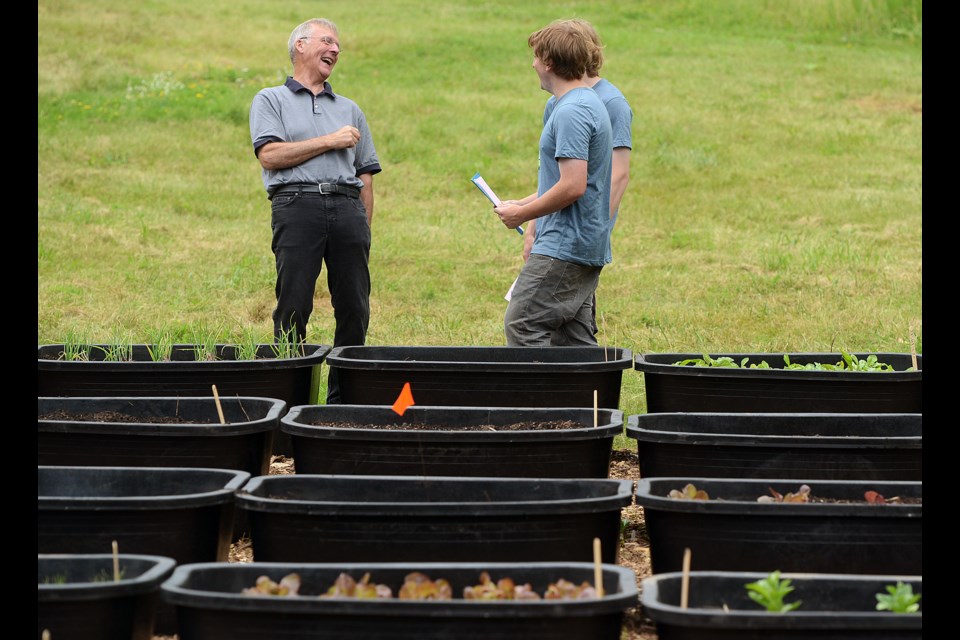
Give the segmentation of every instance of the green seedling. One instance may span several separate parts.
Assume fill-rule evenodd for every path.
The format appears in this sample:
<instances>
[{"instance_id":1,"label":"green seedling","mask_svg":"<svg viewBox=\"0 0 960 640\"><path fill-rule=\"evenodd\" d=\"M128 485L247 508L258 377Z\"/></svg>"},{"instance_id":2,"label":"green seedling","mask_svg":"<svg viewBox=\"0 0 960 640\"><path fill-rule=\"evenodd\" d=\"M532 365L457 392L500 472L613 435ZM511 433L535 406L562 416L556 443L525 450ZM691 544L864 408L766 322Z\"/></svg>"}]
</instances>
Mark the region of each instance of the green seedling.
<instances>
[{"instance_id":1,"label":"green seedling","mask_svg":"<svg viewBox=\"0 0 960 640\"><path fill-rule=\"evenodd\" d=\"M146 347L150 359L155 362L170 360L173 352L173 339L169 332L162 330L157 332L149 338Z\"/></svg>"},{"instance_id":2,"label":"green seedling","mask_svg":"<svg viewBox=\"0 0 960 640\"><path fill-rule=\"evenodd\" d=\"M68 582L66 574L56 574L51 576L46 576L38 583L43 584L53 584L57 585L61 584L65 584Z\"/></svg>"},{"instance_id":3,"label":"green seedling","mask_svg":"<svg viewBox=\"0 0 960 640\"><path fill-rule=\"evenodd\" d=\"M297 337L295 328L291 327L290 329L282 333L277 337L272 345L272 350L275 357L279 359L300 357L303 353L302 345Z\"/></svg>"},{"instance_id":4,"label":"green seedling","mask_svg":"<svg viewBox=\"0 0 960 640\"><path fill-rule=\"evenodd\" d=\"M878 372L895 371L892 365L880 362L876 355L872 354L863 359L859 359L854 355L841 351L842 360L834 364L817 362L804 364L792 363L787 353L783 355L784 364L783 369L788 370L838 371L867 372ZM713 358L707 354L703 354L703 358L695 358L678 361L672 364L681 366L717 367L759 369L773 369L766 361L762 361L758 364L749 364L749 357L744 357L738 364L731 356L724 356ZM906 371L913 371L912 367Z\"/></svg>"},{"instance_id":5,"label":"green seedling","mask_svg":"<svg viewBox=\"0 0 960 640\"><path fill-rule=\"evenodd\" d=\"M71 331L64 340L61 359L68 361L89 361L92 347L86 340Z\"/></svg>"},{"instance_id":6,"label":"green seedling","mask_svg":"<svg viewBox=\"0 0 960 640\"><path fill-rule=\"evenodd\" d=\"M749 597L770 612L785 613L797 609L803 601L797 601L790 603L785 603L784 598L794 590L789 579L781 580L779 571L774 571L762 579L745 585Z\"/></svg>"},{"instance_id":7,"label":"green seedling","mask_svg":"<svg viewBox=\"0 0 960 640\"><path fill-rule=\"evenodd\" d=\"M877 611L889 611L893 613L916 613L919 609L919 602L922 594L914 594L912 585L898 581L896 585L887 585L885 588L888 593L880 593L876 594L877 603L876 608Z\"/></svg>"}]
</instances>

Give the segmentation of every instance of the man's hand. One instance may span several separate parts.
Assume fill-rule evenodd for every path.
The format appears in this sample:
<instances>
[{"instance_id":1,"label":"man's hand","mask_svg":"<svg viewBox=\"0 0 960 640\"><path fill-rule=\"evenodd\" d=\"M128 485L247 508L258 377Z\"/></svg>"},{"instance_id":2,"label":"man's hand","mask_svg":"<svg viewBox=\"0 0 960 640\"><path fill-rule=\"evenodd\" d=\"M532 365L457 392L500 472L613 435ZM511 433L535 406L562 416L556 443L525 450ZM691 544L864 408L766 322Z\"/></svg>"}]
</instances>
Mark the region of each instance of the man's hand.
<instances>
[{"instance_id":1,"label":"man's hand","mask_svg":"<svg viewBox=\"0 0 960 640\"><path fill-rule=\"evenodd\" d=\"M527 221L522 215L522 209L524 208L515 201L504 201L498 206L494 207L494 210L507 228L514 229Z\"/></svg>"},{"instance_id":2,"label":"man's hand","mask_svg":"<svg viewBox=\"0 0 960 640\"><path fill-rule=\"evenodd\" d=\"M348 125L326 136L329 149L341 149L354 147L360 139L360 131L355 127Z\"/></svg>"}]
</instances>

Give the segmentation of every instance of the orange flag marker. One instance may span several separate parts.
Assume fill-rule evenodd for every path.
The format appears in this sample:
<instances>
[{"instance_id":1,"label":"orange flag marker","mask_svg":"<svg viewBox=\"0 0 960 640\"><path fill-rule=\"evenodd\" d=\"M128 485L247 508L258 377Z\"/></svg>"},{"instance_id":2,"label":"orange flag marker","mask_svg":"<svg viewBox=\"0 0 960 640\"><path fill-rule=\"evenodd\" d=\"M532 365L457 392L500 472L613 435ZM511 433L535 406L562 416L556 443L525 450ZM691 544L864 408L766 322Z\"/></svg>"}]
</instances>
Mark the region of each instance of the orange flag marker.
<instances>
[{"instance_id":1,"label":"orange flag marker","mask_svg":"<svg viewBox=\"0 0 960 640\"><path fill-rule=\"evenodd\" d=\"M392 406L393 411L402 416L407 409L415 404L409 382L406 382L398 397Z\"/></svg>"}]
</instances>

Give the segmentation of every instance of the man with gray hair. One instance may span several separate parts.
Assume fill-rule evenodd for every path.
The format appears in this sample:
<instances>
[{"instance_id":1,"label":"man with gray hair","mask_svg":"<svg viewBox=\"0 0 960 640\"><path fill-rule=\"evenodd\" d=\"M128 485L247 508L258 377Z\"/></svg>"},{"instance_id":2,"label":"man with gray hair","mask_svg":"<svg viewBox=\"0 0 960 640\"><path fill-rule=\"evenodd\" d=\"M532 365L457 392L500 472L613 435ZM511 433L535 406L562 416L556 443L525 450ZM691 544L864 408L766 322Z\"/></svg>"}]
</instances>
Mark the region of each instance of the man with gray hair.
<instances>
[{"instance_id":1,"label":"man with gray hair","mask_svg":"<svg viewBox=\"0 0 960 640\"><path fill-rule=\"evenodd\" d=\"M365 115L354 101L334 93L328 80L342 53L337 25L326 19L310 19L294 29L287 44L294 72L283 85L263 89L254 97L250 111L250 130L254 151L262 168L262 180L271 203L272 247L276 264L276 307L273 313L275 339L305 342L307 323L312 312L316 283L325 262L327 269L327 281L336 323L333 346L364 345L369 319L370 276L368 267L374 204L373 175L382 171ZM339 403L339 387L335 370L331 370L326 403Z\"/></svg>"}]
</instances>

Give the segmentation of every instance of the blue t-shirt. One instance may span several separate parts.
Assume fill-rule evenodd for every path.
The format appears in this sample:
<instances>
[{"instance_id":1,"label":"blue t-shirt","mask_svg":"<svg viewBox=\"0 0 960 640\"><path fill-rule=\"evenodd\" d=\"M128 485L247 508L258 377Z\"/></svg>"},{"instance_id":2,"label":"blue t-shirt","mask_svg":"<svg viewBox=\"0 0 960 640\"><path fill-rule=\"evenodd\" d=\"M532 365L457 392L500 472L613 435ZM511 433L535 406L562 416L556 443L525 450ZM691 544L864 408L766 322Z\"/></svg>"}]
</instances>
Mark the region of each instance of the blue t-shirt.
<instances>
[{"instance_id":1,"label":"blue t-shirt","mask_svg":"<svg viewBox=\"0 0 960 640\"><path fill-rule=\"evenodd\" d=\"M632 149L632 121L633 113L623 93L614 85L605 79L601 79L591 88L599 95L605 106L611 121L613 148L625 148ZM556 98L552 95L546 103L543 117L545 125L551 114L556 104ZM610 231L611 233L619 212L613 212L613 216L610 222ZM606 262L612 262L612 249L607 249Z\"/></svg>"},{"instance_id":2,"label":"blue t-shirt","mask_svg":"<svg viewBox=\"0 0 960 640\"><path fill-rule=\"evenodd\" d=\"M559 211L537 219L535 240L531 253L589 266L602 266L609 262L610 215L609 206L612 159L612 129L607 111L597 93L588 87L571 89L557 101L544 125L539 148L538 197L542 195L560 181L559 158L569 158L587 161L587 191L572 204Z\"/></svg>"}]
</instances>

